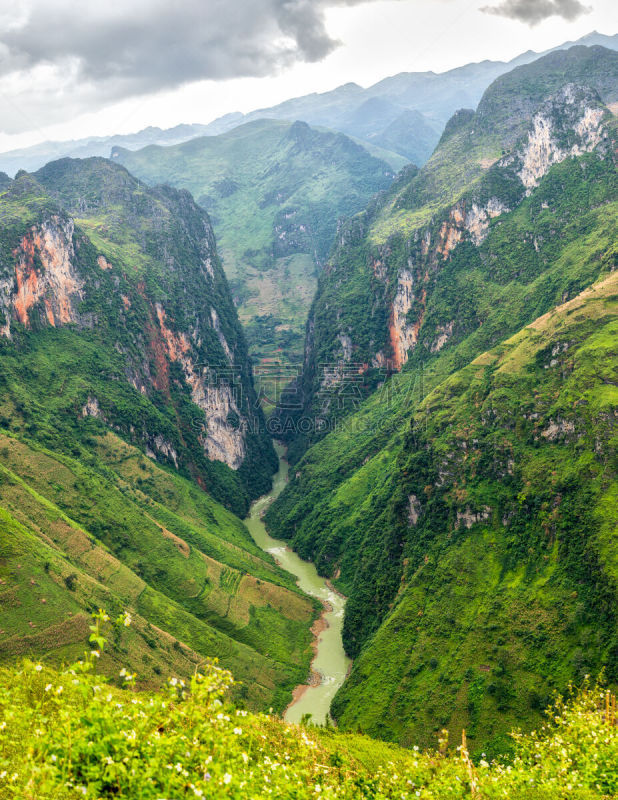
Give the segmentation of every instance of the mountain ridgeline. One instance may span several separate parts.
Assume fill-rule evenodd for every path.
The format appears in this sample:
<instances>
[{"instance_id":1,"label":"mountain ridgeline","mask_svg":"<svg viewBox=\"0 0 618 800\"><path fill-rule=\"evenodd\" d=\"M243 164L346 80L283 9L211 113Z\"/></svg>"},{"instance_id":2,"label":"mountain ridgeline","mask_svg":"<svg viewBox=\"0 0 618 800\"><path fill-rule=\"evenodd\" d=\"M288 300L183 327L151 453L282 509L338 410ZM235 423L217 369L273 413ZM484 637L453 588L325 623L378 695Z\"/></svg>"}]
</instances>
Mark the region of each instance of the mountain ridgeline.
<instances>
[{"instance_id":1,"label":"mountain ridgeline","mask_svg":"<svg viewBox=\"0 0 618 800\"><path fill-rule=\"evenodd\" d=\"M83 161L66 159L49 165L34 175L20 174L2 197L4 218L2 295L3 337L8 359L20 352L22 339L32 351L58 334L54 331L69 323L76 353L88 342L90 353L74 369L90 379L88 397L65 396L65 403L81 403L84 414L97 415L166 462L201 482L213 496L243 514L250 500L267 490L276 461L253 391L245 339L218 258L210 221L187 193L163 187L150 191L123 169L101 158ZM65 409L59 409L52 428L62 431ZM23 370L19 381L31 382L38 371ZM38 399L45 394L30 387L29 395ZM20 375L18 356L14 367Z\"/></svg>"},{"instance_id":2,"label":"mountain ridgeline","mask_svg":"<svg viewBox=\"0 0 618 800\"><path fill-rule=\"evenodd\" d=\"M67 141L50 141L0 154L0 169L12 176L20 169L34 171L50 161L65 157L84 158L95 156L109 157L114 147L136 150L151 145L173 145L201 136L219 136L247 123L259 120L303 121L314 127L320 127L344 133L368 145L387 149L390 158L402 157L421 167L430 158L445 124L459 106L476 107L484 91L498 77L523 64L530 63L547 54L528 51L508 62L487 60L458 67L442 73L429 72L403 73L388 77L367 88L349 82L330 91L293 98L275 106L247 113L233 112L224 115L207 124L182 124L165 130L150 126L136 133L94 137ZM593 31L575 42L565 42L553 50L565 50L575 45L590 46L598 45L618 51L618 35L608 36Z\"/></svg>"},{"instance_id":3,"label":"mountain ridgeline","mask_svg":"<svg viewBox=\"0 0 618 800\"><path fill-rule=\"evenodd\" d=\"M29 653L58 661L80 652L88 629L88 612L99 607L132 613L136 622L118 653L146 684L170 673L191 674L200 659L217 656L245 682L244 697L251 706L284 708L308 667L314 605L254 542L236 514L244 517L251 500L269 489L277 461L254 390L246 342L218 257L209 218L187 192L165 187L147 188L118 164L98 158L52 162L34 175L19 173L0 195L2 234L0 256L0 572L3 615L0 650L3 660Z\"/></svg>"},{"instance_id":4,"label":"mountain ridgeline","mask_svg":"<svg viewBox=\"0 0 618 800\"><path fill-rule=\"evenodd\" d=\"M420 738L429 743L440 728L467 729L475 748L492 752L509 746L503 736L512 723L534 726L550 692L605 668L608 680L618 681L615 607L618 591L615 542L617 474L616 284L618 211L617 146L618 54L598 47L575 47L514 70L489 87L476 111L459 111L447 125L437 149L423 170L404 169L390 189L339 230L336 247L323 273L308 322L304 374L283 399L277 414L281 433L288 439L294 478L266 516L273 535L286 539L348 595L343 640L355 666L332 706L339 725L408 744Z\"/></svg>"},{"instance_id":5,"label":"mountain ridgeline","mask_svg":"<svg viewBox=\"0 0 618 800\"><path fill-rule=\"evenodd\" d=\"M496 79L522 65L531 63L548 54L528 51L507 62L487 60L458 67L442 73L429 72L405 72L384 78L366 89L352 82L325 93L315 93L287 100L276 106L242 114L227 115L212 123L212 132L221 132L258 119L300 120L312 125L342 132L363 142L379 146L404 157L417 166L423 166L431 156L445 125L457 109L463 107L476 108L484 92ZM618 36L608 36L593 32L574 42L566 42L550 52L568 49L575 45L590 47L599 46L618 51Z\"/></svg>"}]
</instances>

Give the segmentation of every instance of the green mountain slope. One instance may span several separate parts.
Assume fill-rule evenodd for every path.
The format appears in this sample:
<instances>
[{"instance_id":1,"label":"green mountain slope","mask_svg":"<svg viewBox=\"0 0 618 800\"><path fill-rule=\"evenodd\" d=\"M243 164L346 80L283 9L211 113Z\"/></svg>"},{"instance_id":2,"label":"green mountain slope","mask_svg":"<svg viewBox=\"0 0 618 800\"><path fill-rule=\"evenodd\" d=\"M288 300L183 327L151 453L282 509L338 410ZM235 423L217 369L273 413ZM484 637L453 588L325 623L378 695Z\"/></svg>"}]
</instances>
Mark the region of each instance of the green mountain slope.
<instances>
[{"instance_id":1,"label":"green mountain slope","mask_svg":"<svg viewBox=\"0 0 618 800\"><path fill-rule=\"evenodd\" d=\"M349 597L344 628L345 649L357 659L351 675L336 699L334 709L340 723L404 742L432 735L433 726L466 724L479 746L495 745L514 719L532 725L543 695L583 672L613 665L613 557L608 534L600 546L596 524L587 514L590 499L607 506L604 520L615 521L613 450L595 444L608 438L608 422L577 406L573 430L587 430L579 448L549 404L569 396L550 370L562 361L562 335L549 328L544 343L550 354L541 364L533 354L505 390L491 369L482 370L474 359L615 270L618 193L615 157L617 123L593 89L567 82L556 91L552 72L548 70L548 94L525 121L515 113L498 132L515 143L490 166L479 163L495 145L495 133L479 132L479 150L474 147L478 118L457 114L426 170L402 174L388 197L342 229L337 251L325 271L309 323L304 415L281 408L278 416L297 462L292 482L267 514L270 530L316 562ZM600 311L585 298L582 312L560 312L565 328L589 317L600 321L576 331L582 342L606 325L597 373L590 377L583 362L572 377L600 396L612 391L613 288L610 282ZM576 569L572 536L586 549L590 571ZM496 414L484 407L477 381L492 397ZM463 182L446 197L449 170ZM467 156L449 166L443 147ZM523 610L535 607L544 626L536 637L537 622ZM585 463L600 480L577 494L589 478ZM493 596L500 597L495 623L489 618ZM582 119L599 121L592 140ZM556 458L556 487L545 485ZM567 609L568 624L551 610L555 605ZM615 70L613 54L597 72ZM539 127L549 132L547 147L540 146ZM467 400L448 417L449 401ZM324 437L303 455L307 440ZM484 423L491 431L484 439L476 429ZM563 54L565 69L577 53ZM613 420L612 398L604 412ZM553 550L537 549L550 538ZM534 432L536 414L545 424ZM510 108L526 104L508 99ZM330 362L329 373L316 369Z\"/></svg>"},{"instance_id":2,"label":"green mountain slope","mask_svg":"<svg viewBox=\"0 0 618 800\"><path fill-rule=\"evenodd\" d=\"M600 182L599 206L586 212L580 207L571 219L561 202L546 210L548 227L561 230L561 237L553 239L547 269L530 280L487 281L487 275L463 272L461 283L453 283L453 294L463 293L466 308L466 285L472 295L483 299L484 324L473 330L458 344L438 352L427 362L409 366L380 387L354 415L340 421L338 429L314 446L298 464L296 477L269 512L269 522L279 536L291 537L302 555L316 559L320 569L331 575L340 570L346 593L381 580L381 572L372 573L372 562L364 565L363 550L378 529L387 528L388 520L382 517L392 491L393 467L411 414L419 400L450 373L488 348L557 304L577 286L583 288L616 265L615 233L618 216L618 201L608 201L607 186ZM565 185L565 177L578 175L596 159L587 155L584 160L556 166L518 210L505 217L481 246L486 263L494 264L494 235L497 252L504 253L504 243L524 236L522 230L529 222L531 209L542 207L550 194L568 203L569 193L556 193L556 189ZM362 631L356 644L347 642L355 654L387 609L397 582L378 592L381 599L362 611ZM504 264L519 272L524 261L516 250ZM462 257L470 254L462 249Z\"/></svg>"},{"instance_id":3,"label":"green mountain slope","mask_svg":"<svg viewBox=\"0 0 618 800\"><path fill-rule=\"evenodd\" d=\"M208 217L187 194L170 188L148 189L119 166L102 159L55 162L33 176L22 173L0 195L1 230L0 247L0 589L2 596L0 658L10 660L21 654L45 655L57 661L73 653L83 638L89 610L101 606L132 612L138 624L123 646L128 663L142 681L157 681L160 674L178 671L188 675L206 656L219 656L245 684L241 690L253 707L285 707L293 687L304 679L311 655L309 625L315 613L313 604L301 596L289 577L256 547L244 525L223 504L243 515L251 499L267 489L276 459L253 386L246 344L218 258Z\"/></svg>"},{"instance_id":4,"label":"green mountain slope","mask_svg":"<svg viewBox=\"0 0 618 800\"><path fill-rule=\"evenodd\" d=\"M615 682L614 558L611 529L616 519L615 413L616 279L614 272L603 285L513 339L515 343L537 337L525 360L518 349L515 375L492 365L502 350L481 357L450 379L448 366L438 362L421 375L406 371L369 399L345 427L316 444L298 466L294 481L267 515L270 529L277 535L287 536L303 556L317 558L321 572L335 576L337 586L349 595L344 632L345 648L358 659L333 708L341 725L405 742L430 737L436 726L466 726L483 748L514 721L532 724L550 691L604 665ZM563 356L570 336L581 350L579 359ZM558 413L562 406L570 408L568 420ZM538 619L528 610L536 602ZM450 408L462 399L455 416ZM487 403L481 390L491 393Z\"/></svg>"},{"instance_id":5,"label":"green mountain slope","mask_svg":"<svg viewBox=\"0 0 618 800\"><path fill-rule=\"evenodd\" d=\"M50 164L32 177L23 172L0 198L2 215L1 292L3 367L14 382L23 413L56 445L62 445L64 432L75 430L75 416L98 416L161 459L202 483L212 495L244 515L250 499L266 491L277 460L265 430L253 387L246 343L215 249L214 236L207 216L186 193L167 188L148 189L119 166L102 159L66 160Z\"/></svg>"},{"instance_id":6,"label":"green mountain slope","mask_svg":"<svg viewBox=\"0 0 618 800\"><path fill-rule=\"evenodd\" d=\"M121 664L137 673L140 683L159 684L163 674L189 675L205 657L218 657L243 683L239 694L253 707L285 707L295 686L304 679L311 651L308 627L314 614L313 606L299 594L291 579L256 547L241 522L189 482L165 470L94 420L88 426L92 439L91 452L79 460L51 452L20 436L0 434L0 519L0 594L3 610L0 638L0 659L7 662L25 654L57 663L81 653L90 610L105 606L114 614L129 610L136 623L123 637L119 651L103 658L102 669L113 674Z\"/></svg>"},{"instance_id":7,"label":"green mountain slope","mask_svg":"<svg viewBox=\"0 0 618 800\"><path fill-rule=\"evenodd\" d=\"M616 121L603 102L612 103L618 91L618 54L598 48L573 48L517 69L491 86L476 112L459 111L447 125L439 147L423 170L404 169L387 194L379 197L365 211L340 228L336 247L324 272L309 318L305 366L290 402L282 403L280 421L281 433L294 442L289 455L297 459L309 443L325 433L393 370L398 370L410 360L417 365L432 360L444 349L451 349L476 330L483 341L471 357L521 326L562 299L554 284L544 284L541 277L566 243L552 235L557 224L572 242L588 232L585 213L602 214L607 201L615 198L615 168L610 153ZM535 291L537 306L513 320L516 326L503 329L501 316L489 329L488 324L502 298L528 303L528 289ZM561 290L571 296L596 277L589 273ZM592 160L578 167L573 157L592 152ZM560 164L561 168L543 189L543 178ZM585 74L588 85L575 84ZM304 417L304 431L299 428L298 417ZM288 414L285 405L298 406Z\"/></svg>"},{"instance_id":8,"label":"green mountain slope","mask_svg":"<svg viewBox=\"0 0 618 800\"><path fill-rule=\"evenodd\" d=\"M372 142L382 147L405 155L412 164L423 165L429 160L438 142L438 136L435 128L428 124L427 119L417 110L410 109L402 112L379 133L371 138Z\"/></svg>"},{"instance_id":9,"label":"green mountain slope","mask_svg":"<svg viewBox=\"0 0 618 800\"><path fill-rule=\"evenodd\" d=\"M296 365L302 361L302 337L307 314L315 290L317 270L328 256L339 218L359 212L374 193L388 187L394 174L391 167L342 134L312 129L306 124L260 119L220 136L200 138L175 147L150 147L134 152L116 148L111 156L148 183L165 183L187 189L211 215L223 263L239 307L240 318L245 324L252 354L261 358L275 358Z\"/></svg>"},{"instance_id":10,"label":"green mountain slope","mask_svg":"<svg viewBox=\"0 0 618 800\"><path fill-rule=\"evenodd\" d=\"M618 642L616 638L618 481L616 454L618 278L615 273L573 300L541 318L495 350L481 356L435 388L420 405L404 444L391 503L390 555L400 545L400 570L387 565L383 555L378 562L384 574L401 581L384 622L356 661L353 673L336 700L334 712L343 724L407 743L442 726L467 728L470 738L481 747L503 734L511 724L533 726L552 691L605 668L608 680L618 682ZM350 611L346 633L352 637L367 604L357 599Z\"/></svg>"}]
</instances>

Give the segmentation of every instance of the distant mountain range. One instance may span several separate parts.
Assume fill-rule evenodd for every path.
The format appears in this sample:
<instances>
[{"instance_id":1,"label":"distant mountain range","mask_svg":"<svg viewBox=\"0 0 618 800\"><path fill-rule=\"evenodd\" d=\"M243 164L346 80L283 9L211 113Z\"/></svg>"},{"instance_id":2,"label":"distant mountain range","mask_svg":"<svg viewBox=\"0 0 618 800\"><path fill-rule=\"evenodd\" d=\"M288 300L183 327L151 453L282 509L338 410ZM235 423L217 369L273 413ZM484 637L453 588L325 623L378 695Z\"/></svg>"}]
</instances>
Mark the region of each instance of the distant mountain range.
<instances>
[{"instance_id":1,"label":"distant mountain range","mask_svg":"<svg viewBox=\"0 0 618 800\"><path fill-rule=\"evenodd\" d=\"M508 62L490 61L469 64L443 73L427 72L410 72L388 77L365 89L354 83L348 83L326 93L315 93L288 100L278 105L244 114L237 112L227 114L208 124L182 124L169 129L149 127L133 134L96 137L60 142L47 141L30 147L0 153L0 170L12 176L20 169L32 172L52 160L64 157L109 156L113 146L136 150L152 144L173 145L204 135L212 136L224 133L246 122L266 118L306 122L311 125L333 129L389 150L420 166L428 160L438 142L445 125L455 111L463 107L476 108L483 93L494 80L517 66L529 63L553 51L566 49L576 44L588 46L599 45L618 51L618 34L609 36L593 32L574 42L566 42L543 53L528 51Z\"/></svg>"},{"instance_id":2,"label":"distant mountain range","mask_svg":"<svg viewBox=\"0 0 618 800\"><path fill-rule=\"evenodd\" d=\"M593 32L575 42L567 42L543 53L529 51L508 62L488 61L473 63L441 73L430 72L410 72L388 77L365 89L354 83L349 83L324 94L312 94L286 101L276 106L247 114L240 120L235 116L216 120L217 133L223 125L233 126L258 118L267 117L292 120L300 119L312 125L330 128L393 150L420 166L428 160L438 142L445 124L459 108L476 108L484 92L495 79L517 67L534 61L552 51L567 49L576 44L588 46L601 45L609 49L618 49L618 35L608 36Z\"/></svg>"},{"instance_id":3,"label":"distant mountain range","mask_svg":"<svg viewBox=\"0 0 618 800\"><path fill-rule=\"evenodd\" d=\"M196 124L182 124L166 130L150 126L136 133L124 135L116 135L105 137L90 137L68 141L46 141L30 147L9 151L0 155L0 169L13 177L19 170L30 172L38 169L51 161L66 157L76 158L99 157L109 157L112 148L116 146L137 149L153 144L166 145L173 145L201 135L213 134L216 129L217 120L209 126Z\"/></svg>"}]
</instances>

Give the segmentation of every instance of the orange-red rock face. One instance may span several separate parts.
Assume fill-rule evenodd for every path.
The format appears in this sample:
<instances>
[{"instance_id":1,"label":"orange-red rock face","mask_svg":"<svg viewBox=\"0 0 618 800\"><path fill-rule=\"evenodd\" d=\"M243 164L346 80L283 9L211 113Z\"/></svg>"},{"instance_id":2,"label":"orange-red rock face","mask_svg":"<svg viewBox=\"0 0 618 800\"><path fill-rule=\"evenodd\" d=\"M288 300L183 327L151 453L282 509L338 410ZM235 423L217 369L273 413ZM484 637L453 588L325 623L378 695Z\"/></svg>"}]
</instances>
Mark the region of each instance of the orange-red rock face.
<instances>
[{"instance_id":1,"label":"orange-red rock face","mask_svg":"<svg viewBox=\"0 0 618 800\"><path fill-rule=\"evenodd\" d=\"M42 300L47 321L53 326L75 322L79 319L74 305L82 298L82 285L74 268L73 223L60 221L57 217L39 226L33 227L22 238L18 246L13 252L15 260L15 280L14 289L4 301L3 305L12 316L25 326L30 326L30 310ZM10 337L10 321L1 333Z\"/></svg>"},{"instance_id":2,"label":"orange-red rock face","mask_svg":"<svg viewBox=\"0 0 618 800\"><path fill-rule=\"evenodd\" d=\"M190 388L193 402L204 411L207 421L207 428L202 437L202 445L207 456L212 460L221 460L233 469L238 469L244 460L245 452L244 430L230 427L227 422L229 413L240 415L234 388L225 384L211 384L205 370L197 365L192 354L193 347L189 338L185 332L176 333L167 326L165 309L158 302L155 307L160 333L158 340L170 361L181 363L186 381ZM213 328L218 334L230 365L233 363L231 352L221 332L216 313L213 308L211 316ZM165 376L167 381L167 361L165 367Z\"/></svg>"},{"instance_id":3,"label":"orange-red rock face","mask_svg":"<svg viewBox=\"0 0 618 800\"><path fill-rule=\"evenodd\" d=\"M13 301L13 307L20 322L24 325L29 325L29 309L40 299L40 285L37 273L33 265L34 253L33 243L28 241L25 236L22 240L22 259L15 265L15 272L17 291ZM13 255L18 255L16 250Z\"/></svg>"},{"instance_id":4,"label":"orange-red rock face","mask_svg":"<svg viewBox=\"0 0 618 800\"><path fill-rule=\"evenodd\" d=\"M412 325L408 322L407 315L414 301L414 294L413 290L414 282L412 273L408 270L403 270L399 275L396 293L391 310L389 329L390 340L393 353L393 367L399 371L407 359L408 350L416 343L418 336L418 329L416 325Z\"/></svg>"}]
</instances>

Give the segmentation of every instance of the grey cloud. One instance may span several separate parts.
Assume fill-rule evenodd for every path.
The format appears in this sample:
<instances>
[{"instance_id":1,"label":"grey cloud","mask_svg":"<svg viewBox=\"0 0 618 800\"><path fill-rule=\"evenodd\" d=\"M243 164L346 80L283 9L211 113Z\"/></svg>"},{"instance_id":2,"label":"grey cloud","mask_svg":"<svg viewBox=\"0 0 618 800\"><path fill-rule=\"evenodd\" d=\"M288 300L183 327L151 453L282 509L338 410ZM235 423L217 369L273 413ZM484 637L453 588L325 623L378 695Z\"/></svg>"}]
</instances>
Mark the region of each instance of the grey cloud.
<instances>
[{"instance_id":1,"label":"grey cloud","mask_svg":"<svg viewBox=\"0 0 618 800\"><path fill-rule=\"evenodd\" d=\"M483 12L515 19L533 26L553 16L558 16L568 21L572 21L585 14L589 13L592 9L578 0L503 0L496 6L488 6L481 8Z\"/></svg>"},{"instance_id":2,"label":"grey cloud","mask_svg":"<svg viewBox=\"0 0 618 800\"><path fill-rule=\"evenodd\" d=\"M310 0L282 0L277 10L277 21L282 31L296 42L299 49L307 61L320 61L338 44L329 37L324 25L323 13L317 13L316 4Z\"/></svg>"},{"instance_id":3,"label":"grey cloud","mask_svg":"<svg viewBox=\"0 0 618 800\"><path fill-rule=\"evenodd\" d=\"M24 118L34 117L39 125L51 124L72 114L95 110L115 101L174 88L196 80L270 75L298 61L314 62L325 58L338 44L326 31L324 12L330 7L355 5L376 0L175 0L108 0L98 3L69 0L30 0L29 13L0 32L0 95L11 100L13 87L24 84L24 75L36 78L26 90L15 91L14 97L21 107L20 113L8 104L1 117L0 130L13 133L34 126ZM36 83L40 74L48 85Z\"/></svg>"}]
</instances>

